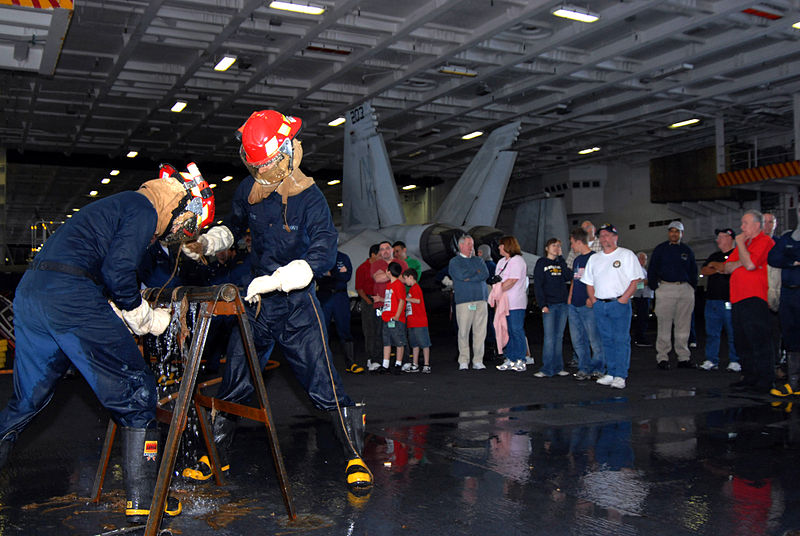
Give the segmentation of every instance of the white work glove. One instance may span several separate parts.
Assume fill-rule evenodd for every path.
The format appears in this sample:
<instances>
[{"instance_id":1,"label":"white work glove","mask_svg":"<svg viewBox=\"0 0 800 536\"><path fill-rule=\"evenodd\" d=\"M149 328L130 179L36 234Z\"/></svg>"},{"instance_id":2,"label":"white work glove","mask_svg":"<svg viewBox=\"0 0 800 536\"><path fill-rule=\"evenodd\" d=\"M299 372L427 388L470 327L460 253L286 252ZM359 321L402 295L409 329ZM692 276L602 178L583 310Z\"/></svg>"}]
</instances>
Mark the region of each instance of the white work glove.
<instances>
[{"instance_id":1,"label":"white work glove","mask_svg":"<svg viewBox=\"0 0 800 536\"><path fill-rule=\"evenodd\" d=\"M265 275L254 278L248 286L245 300L250 303L253 304L260 299L260 294L267 293L280 289L280 281L272 275Z\"/></svg>"},{"instance_id":2,"label":"white work glove","mask_svg":"<svg viewBox=\"0 0 800 536\"><path fill-rule=\"evenodd\" d=\"M220 225L209 229L206 233L199 236L197 240L198 246L183 244L181 247L182 251L192 260L199 261L202 256L212 255L220 251L230 248L233 243L233 236L230 230L224 225Z\"/></svg>"},{"instance_id":3,"label":"white work glove","mask_svg":"<svg viewBox=\"0 0 800 536\"><path fill-rule=\"evenodd\" d=\"M442 280L442 285L447 288L451 288L453 287L453 283L452 279L448 276L444 276Z\"/></svg>"},{"instance_id":4,"label":"white work glove","mask_svg":"<svg viewBox=\"0 0 800 536\"><path fill-rule=\"evenodd\" d=\"M159 335L163 333L167 328L171 319L171 315L169 310L165 308L161 308L153 309L146 300L142 300L142 304L134 309L129 311L122 311L118 313L131 331L137 335L142 335L146 334ZM112 308L117 312L118 310L112 303Z\"/></svg>"},{"instance_id":5,"label":"white work glove","mask_svg":"<svg viewBox=\"0 0 800 536\"><path fill-rule=\"evenodd\" d=\"M304 260L294 260L288 264L277 269L272 276L278 279L280 283L280 289L285 292L304 288L309 285L313 278L313 272L309 264Z\"/></svg>"}]
</instances>

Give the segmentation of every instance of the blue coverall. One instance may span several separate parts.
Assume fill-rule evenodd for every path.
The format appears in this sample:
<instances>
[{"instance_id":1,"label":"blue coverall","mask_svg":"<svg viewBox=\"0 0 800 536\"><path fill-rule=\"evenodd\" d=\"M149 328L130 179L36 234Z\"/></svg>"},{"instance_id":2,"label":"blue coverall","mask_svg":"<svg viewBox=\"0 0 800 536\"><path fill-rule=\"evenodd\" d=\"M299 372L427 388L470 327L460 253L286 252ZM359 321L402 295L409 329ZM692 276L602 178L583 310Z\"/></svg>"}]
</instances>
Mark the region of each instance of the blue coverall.
<instances>
[{"instance_id":1,"label":"blue coverall","mask_svg":"<svg viewBox=\"0 0 800 536\"><path fill-rule=\"evenodd\" d=\"M324 276L318 280L318 298L323 308L325 324L328 328L333 317L338 335L341 342L349 342L353 340L350 327L351 320L349 299L347 293L347 284L352 275L352 266L349 256L341 252L337 252L336 263L328 275ZM346 271L341 271L342 267Z\"/></svg>"},{"instance_id":2,"label":"blue coverall","mask_svg":"<svg viewBox=\"0 0 800 536\"><path fill-rule=\"evenodd\" d=\"M154 423L157 399L155 379L129 331L108 304L110 298L121 310L132 310L140 305L141 299L136 271L156 229L157 213L150 201L141 194L129 190L89 204L63 225L48 239L17 287L14 301L16 348L14 367L14 393L8 405L0 414L0 438L14 442L18 434L51 399L56 384L71 363L80 371L99 399L121 427L145 428Z\"/></svg>"},{"instance_id":3,"label":"blue coverall","mask_svg":"<svg viewBox=\"0 0 800 536\"><path fill-rule=\"evenodd\" d=\"M255 180L249 176L237 187L232 204L232 214L224 221L237 241L249 227L252 238L252 272L254 277L271 274L278 268L298 258L307 261L316 277L320 277L335 266L337 235L327 203L316 184L289 198L285 207L277 191L254 205L247 200ZM286 292L276 291L262 295L259 316L255 306L247 309L262 370L276 342L280 346L289 365L317 408L328 411L336 409L337 398L341 407L354 405L345 392L338 374L332 364L324 316L312 283L305 288ZM241 338L238 333L232 333L227 352L228 364L225 368L217 398L240 403L250 398L253 388Z\"/></svg>"}]
</instances>

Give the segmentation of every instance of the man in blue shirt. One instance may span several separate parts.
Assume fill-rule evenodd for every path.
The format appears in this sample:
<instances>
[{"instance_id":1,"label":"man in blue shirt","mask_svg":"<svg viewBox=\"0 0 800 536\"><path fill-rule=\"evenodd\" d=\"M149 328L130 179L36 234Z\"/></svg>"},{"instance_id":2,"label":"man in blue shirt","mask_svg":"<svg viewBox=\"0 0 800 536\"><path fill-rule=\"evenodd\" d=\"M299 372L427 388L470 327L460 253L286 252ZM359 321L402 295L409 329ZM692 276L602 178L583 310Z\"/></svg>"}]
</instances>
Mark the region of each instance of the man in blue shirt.
<instances>
[{"instance_id":1,"label":"man in blue shirt","mask_svg":"<svg viewBox=\"0 0 800 536\"><path fill-rule=\"evenodd\" d=\"M468 370L470 357L469 333L472 329L473 369L478 370L487 368L483 365L484 349L484 343L486 335L488 287L486 280L490 276L483 258L474 255L474 239L468 235L463 235L458 242L459 253L449 261L448 273L453 282L453 287L457 322L458 326L459 370Z\"/></svg>"},{"instance_id":2,"label":"man in blue shirt","mask_svg":"<svg viewBox=\"0 0 800 536\"><path fill-rule=\"evenodd\" d=\"M684 227L680 221L672 221L668 228L668 240L658 245L653 251L647 275L648 285L656 294L655 312L658 323L658 332L656 344L658 369L669 370L669 352L673 348L672 333L674 325L674 348L677 355L679 368L693 368L688 342L695 299L694 290L697 283L697 268L693 251L686 245L681 243Z\"/></svg>"},{"instance_id":3,"label":"man in blue shirt","mask_svg":"<svg viewBox=\"0 0 800 536\"><path fill-rule=\"evenodd\" d=\"M568 315L570 334L573 347L578 358L578 371L575 375L575 379L580 381L589 379L593 377L599 378L605 374L601 339L597 329L592 303L589 299L585 284L580 280L583 275L590 256L596 253L588 247L588 232L580 227L575 227L570 234L570 247L575 256L572 264L573 282L569 292L568 305Z\"/></svg>"}]
</instances>

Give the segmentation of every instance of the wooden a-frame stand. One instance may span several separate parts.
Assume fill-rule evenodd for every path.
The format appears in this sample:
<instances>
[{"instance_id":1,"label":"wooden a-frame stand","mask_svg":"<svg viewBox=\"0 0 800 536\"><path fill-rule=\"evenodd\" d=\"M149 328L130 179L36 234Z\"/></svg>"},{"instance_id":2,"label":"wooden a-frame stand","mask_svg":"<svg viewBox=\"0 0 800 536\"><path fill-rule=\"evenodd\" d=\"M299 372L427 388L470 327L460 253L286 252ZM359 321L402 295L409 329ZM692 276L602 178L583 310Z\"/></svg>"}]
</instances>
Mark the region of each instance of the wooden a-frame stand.
<instances>
[{"instance_id":1,"label":"wooden a-frame stand","mask_svg":"<svg viewBox=\"0 0 800 536\"><path fill-rule=\"evenodd\" d=\"M202 433L217 486L224 483L207 409L216 410L263 423L267 429L268 441L289 520L295 520L297 516L292 500L288 480L254 343L252 330L238 288L230 283L214 287L177 287L169 297L150 304L154 307L163 307L186 298L188 303L200 303L200 308L194 328L189 352L188 363L184 363L184 372L177 395L172 395L163 401L175 400L174 408L170 411L161 407L157 407L157 420L170 423L145 531L145 536L157 536L167 498L181 435L186 427L189 404L193 403L197 412ZM196 385L202 355L211 319L215 315L236 315L257 398L258 406L254 407L228 402L203 395L200 390L212 382ZM99 502L117 426L114 422L110 419L92 493L92 502ZM158 289L146 289L144 293L144 299L153 299Z\"/></svg>"}]
</instances>

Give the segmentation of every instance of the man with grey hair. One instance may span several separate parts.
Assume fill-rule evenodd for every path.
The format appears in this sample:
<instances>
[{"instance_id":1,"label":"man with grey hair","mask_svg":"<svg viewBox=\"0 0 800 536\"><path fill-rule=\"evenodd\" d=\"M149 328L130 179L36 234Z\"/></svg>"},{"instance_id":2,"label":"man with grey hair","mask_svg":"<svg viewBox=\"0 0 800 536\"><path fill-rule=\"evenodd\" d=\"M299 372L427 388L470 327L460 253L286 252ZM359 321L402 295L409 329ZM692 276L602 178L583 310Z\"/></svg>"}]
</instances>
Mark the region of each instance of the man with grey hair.
<instances>
[{"instance_id":1,"label":"man with grey hair","mask_svg":"<svg viewBox=\"0 0 800 536\"><path fill-rule=\"evenodd\" d=\"M448 273L453 282L453 288L456 311L456 318L458 326L459 370L465 370L469 369L470 354L469 335L472 330L473 369L478 370L486 368L483 362L488 315L487 310L488 288L486 281L489 276L489 272L484 261L479 257L474 255L474 239L469 235L463 235L458 242L459 253L449 261Z\"/></svg>"},{"instance_id":2,"label":"man with grey hair","mask_svg":"<svg viewBox=\"0 0 800 536\"><path fill-rule=\"evenodd\" d=\"M774 370L769 311L767 301L767 256L774 244L773 240L762 231L762 214L756 210L747 210L741 218L741 233L735 237L735 248L724 263L709 263L719 270L721 264L723 273L731 274L730 283L730 300L732 304L732 319L736 351L740 358L742 369L742 378L735 386L762 392L768 391L772 385Z\"/></svg>"}]
</instances>

